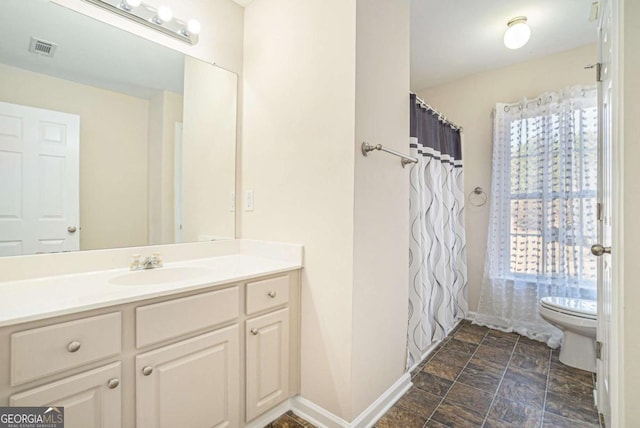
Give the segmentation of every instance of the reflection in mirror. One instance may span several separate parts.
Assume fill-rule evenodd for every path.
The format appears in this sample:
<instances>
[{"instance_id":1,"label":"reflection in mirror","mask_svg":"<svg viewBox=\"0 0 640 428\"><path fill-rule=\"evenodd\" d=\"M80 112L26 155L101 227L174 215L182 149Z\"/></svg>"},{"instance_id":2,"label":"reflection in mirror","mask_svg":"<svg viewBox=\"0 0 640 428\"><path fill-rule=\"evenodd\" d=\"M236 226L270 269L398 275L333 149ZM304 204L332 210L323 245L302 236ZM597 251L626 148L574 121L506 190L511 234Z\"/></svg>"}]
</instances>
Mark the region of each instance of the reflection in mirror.
<instances>
[{"instance_id":1,"label":"reflection in mirror","mask_svg":"<svg viewBox=\"0 0 640 428\"><path fill-rule=\"evenodd\" d=\"M233 74L55 4L38 0L3 0L0 7L4 19L0 31L0 237L0 256L16 255L234 238L235 229L231 198L235 191L235 165L237 76Z\"/></svg>"}]
</instances>

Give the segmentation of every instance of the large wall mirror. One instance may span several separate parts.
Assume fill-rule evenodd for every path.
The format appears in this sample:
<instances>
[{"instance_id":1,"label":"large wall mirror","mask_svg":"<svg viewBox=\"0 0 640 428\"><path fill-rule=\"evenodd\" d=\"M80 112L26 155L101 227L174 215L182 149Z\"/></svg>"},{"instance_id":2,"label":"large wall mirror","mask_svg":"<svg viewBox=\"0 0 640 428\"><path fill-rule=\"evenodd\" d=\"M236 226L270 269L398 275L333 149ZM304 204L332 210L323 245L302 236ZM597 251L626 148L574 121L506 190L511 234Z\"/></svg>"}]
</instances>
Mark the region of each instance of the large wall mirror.
<instances>
[{"instance_id":1,"label":"large wall mirror","mask_svg":"<svg viewBox=\"0 0 640 428\"><path fill-rule=\"evenodd\" d=\"M39 0L2 0L0 8L0 255L5 256L235 238L235 218L234 214L237 101L237 76L231 73L50 2Z\"/></svg>"}]
</instances>

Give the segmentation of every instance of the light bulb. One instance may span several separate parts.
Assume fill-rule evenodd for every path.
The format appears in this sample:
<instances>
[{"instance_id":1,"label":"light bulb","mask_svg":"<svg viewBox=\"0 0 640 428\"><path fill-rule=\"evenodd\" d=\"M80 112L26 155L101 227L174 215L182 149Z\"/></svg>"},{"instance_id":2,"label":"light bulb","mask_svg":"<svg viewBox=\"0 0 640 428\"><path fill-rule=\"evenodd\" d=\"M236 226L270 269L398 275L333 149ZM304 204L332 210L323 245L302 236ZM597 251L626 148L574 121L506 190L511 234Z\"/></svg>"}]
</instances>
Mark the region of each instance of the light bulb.
<instances>
[{"instance_id":1,"label":"light bulb","mask_svg":"<svg viewBox=\"0 0 640 428\"><path fill-rule=\"evenodd\" d=\"M518 17L509 21L507 30L504 35L504 43L507 48L512 49L519 49L527 43L531 34L531 28L526 24L527 18L525 17Z\"/></svg>"},{"instance_id":2,"label":"light bulb","mask_svg":"<svg viewBox=\"0 0 640 428\"><path fill-rule=\"evenodd\" d=\"M141 0L124 0L124 2L129 9L132 9L137 7L141 4Z\"/></svg>"},{"instance_id":3,"label":"light bulb","mask_svg":"<svg viewBox=\"0 0 640 428\"><path fill-rule=\"evenodd\" d=\"M169 7L165 5L161 6L157 9L156 22L163 23L165 23L171 21L173 17L173 13L170 7Z\"/></svg>"},{"instance_id":4,"label":"light bulb","mask_svg":"<svg viewBox=\"0 0 640 428\"><path fill-rule=\"evenodd\" d=\"M194 19L190 19L187 23L187 32L190 34L197 35L200 33L201 29L201 25L199 21Z\"/></svg>"}]
</instances>

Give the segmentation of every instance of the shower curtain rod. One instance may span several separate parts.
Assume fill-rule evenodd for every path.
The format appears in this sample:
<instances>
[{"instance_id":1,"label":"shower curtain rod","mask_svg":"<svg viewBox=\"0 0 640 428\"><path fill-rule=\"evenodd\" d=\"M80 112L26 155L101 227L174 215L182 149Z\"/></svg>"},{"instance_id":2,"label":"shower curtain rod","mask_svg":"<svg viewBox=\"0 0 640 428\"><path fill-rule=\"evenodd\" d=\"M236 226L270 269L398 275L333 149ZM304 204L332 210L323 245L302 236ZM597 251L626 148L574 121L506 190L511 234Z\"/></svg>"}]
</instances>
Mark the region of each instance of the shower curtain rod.
<instances>
[{"instance_id":1,"label":"shower curtain rod","mask_svg":"<svg viewBox=\"0 0 640 428\"><path fill-rule=\"evenodd\" d=\"M436 109L429 105L416 94L411 92L412 95L415 95L417 102L423 107L437 115L439 120L445 123L455 130L460 130L458 131L463 132L463 127L458 125L451 121L445 116Z\"/></svg>"}]
</instances>

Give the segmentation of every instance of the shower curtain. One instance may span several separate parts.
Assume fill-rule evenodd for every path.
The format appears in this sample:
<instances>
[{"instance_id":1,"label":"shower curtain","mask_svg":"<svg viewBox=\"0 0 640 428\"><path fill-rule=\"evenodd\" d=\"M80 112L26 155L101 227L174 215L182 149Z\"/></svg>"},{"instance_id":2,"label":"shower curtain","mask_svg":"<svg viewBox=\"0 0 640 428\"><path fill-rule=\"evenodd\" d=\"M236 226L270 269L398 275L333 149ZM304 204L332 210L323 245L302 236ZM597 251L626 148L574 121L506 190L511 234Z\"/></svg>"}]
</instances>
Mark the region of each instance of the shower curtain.
<instances>
[{"instance_id":1,"label":"shower curtain","mask_svg":"<svg viewBox=\"0 0 640 428\"><path fill-rule=\"evenodd\" d=\"M464 224L464 197L460 131L440 119L438 114L427 108L413 93L410 98L410 155L419 159L418 163L413 165L410 174L410 240L409 317L407 370L421 361L425 351L434 341L444 338L459 319L466 317L468 306L466 295L467 289L466 248Z\"/></svg>"}]
</instances>

